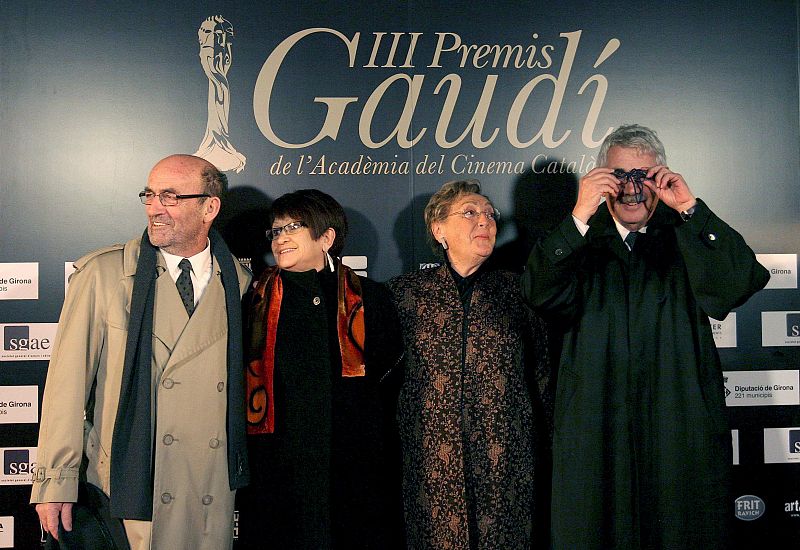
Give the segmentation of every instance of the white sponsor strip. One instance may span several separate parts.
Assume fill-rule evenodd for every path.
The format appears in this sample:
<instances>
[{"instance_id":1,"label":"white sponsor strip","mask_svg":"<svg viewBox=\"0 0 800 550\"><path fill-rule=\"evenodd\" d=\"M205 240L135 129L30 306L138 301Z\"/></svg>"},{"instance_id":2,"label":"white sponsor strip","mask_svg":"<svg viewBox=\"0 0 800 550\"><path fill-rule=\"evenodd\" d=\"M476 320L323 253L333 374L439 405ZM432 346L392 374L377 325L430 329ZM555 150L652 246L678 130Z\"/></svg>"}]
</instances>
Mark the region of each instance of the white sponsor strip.
<instances>
[{"instance_id":1,"label":"white sponsor strip","mask_svg":"<svg viewBox=\"0 0 800 550\"><path fill-rule=\"evenodd\" d=\"M0 516L0 548L14 548L14 516Z\"/></svg>"},{"instance_id":2,"label":"white sponsor strip","mask_svg":"<svg viewBox=\"0 0 800 550\"><path fill-rule=\"evenodd\" d=\"M739 448L739 430L733 428L731 431L732 440L733 460L732 465L740 465Z\"/></svg>"},{"instance_id":3,"label":"white sponsor strip","mask_svg":"<svg viewBox=\"0 0 800 550\"><path fill-rule=\"evenodd\" d=\"M770 272L770 279L765 288L768 289L795 289L798 287L797 282L797 254L757 254L756 259Z\"/></svg>"},{"instance_id":4,"label":"white sponsor strip","mask_svg":"<svg viewBox=\"0 0 800 550\"><path fill-rule=\"evenodd\" d=\"M367 256L342 256L342 263L346 265L352 269L356 269L363 270L367 269Z\"/></svg>"},{"instance_id":5,"label":"white sponsor strip","mask_svg":"<svg viewBox=\"0 0 800 550\"><path fill-rule=\"evenodd\" d=\"M800 311L765 311L761 313L762 319L762 346L800 346Z\"/></svg>"},{"instance_id":6,"label":"white sponsor strip","mask_svg":"<svg viewBox=\"0 0 800 550\"><path fill-rule=\"evenodd\" d=\"M717 348L735 348L737 345L737 334L736 313L732 312L723 320L716 320L709 317L709 320L712 330L713 337Z\"/></svg>"},{"instance_id":7,"label":"white sponsor strip","mask_svg":"<svg viewBox=\"0 0 800 550\"><path fill-rule=\"evenodd\" d=\"M793 427L789 428L764 428L764 464L785 463L796 463L800 464L800 427Z\"/></svg>"},{"instance_id":8,"label":"white sponsor strip","mask_svg":"<svg viewBox=\"0 0 800 550\"><path fill-rule=\"evenodd\" d=\"M39 276L38 263L34 262L27 262L25 263L0 263L0 300L25 299L33 300L38 299Z\"/></svg>"},{"instance_id":9,"label":"white sponsor strip","mask_svg":"<svg viewBox=\"0 0 800 550\"><path fill-rule=\"evenodd\" d=\"M0 361L36 361L49 360L57 329L57 323L9 323L0 325L0 337L2 344L0 351Z\"/></svg>"},{"instance_id":10,"label":"white sponsor strip","mask_svg":"<svg viewBox=\"0 0 800 550\"><path fill-rule=\"evenodd\" d=\"M764 371L727 371L723 372L726 400L726 406L800 405L800 370L766 370Z\"/></svg>"},{"instance_id":11,"label":"white sponsor strip","mask_svg":"<svg viewBox=\"0 0 800 550\"><path fill-rule=\"evenodd\" d=\"M0 424L27 423L38 423L38 386L34 385L27 386L0 386Z\"/></svg>"},{"instance_id":12,"label":"white sponsor strip","mask_svg":"<svg viewBox=\"0 0 800 550\"><path fill-rule=\"evenodd\" d=\"M367 256L344 256L340 259L344 265L346 265L355 271L357 275L367 277Z\"/></svg>"},{"instance_id":13,"label":"white sponsor strip","mask_svg":"<svg viewBox=\"0 0 800 550\"><path fill-rule=\"evenodd\" d=\"M16 447L14 448L0 448L0 459L2 462L2 470L0 470L0 485L32 485L32 473L37 461L37 447Z\"/></svg>"}]
</instances>

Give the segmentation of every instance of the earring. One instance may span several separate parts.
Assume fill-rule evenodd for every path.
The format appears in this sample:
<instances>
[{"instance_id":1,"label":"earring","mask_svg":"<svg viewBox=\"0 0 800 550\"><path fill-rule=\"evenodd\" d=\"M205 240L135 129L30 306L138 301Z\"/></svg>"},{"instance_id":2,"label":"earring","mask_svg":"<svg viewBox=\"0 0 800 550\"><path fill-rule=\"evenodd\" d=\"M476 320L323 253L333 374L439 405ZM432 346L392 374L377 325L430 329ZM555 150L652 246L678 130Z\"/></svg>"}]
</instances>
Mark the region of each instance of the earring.
<instances>
[{"instance_id":1,"label":"earring","mask_svg":"<svg viewBox=\"0 0 800 550\"><path fill-rule=\"evenodd\" d=\"M442 245L443 250L448 250L448 246L446 241L443 237L440 241L441 247Z\"/></svg>"}]
</instances>

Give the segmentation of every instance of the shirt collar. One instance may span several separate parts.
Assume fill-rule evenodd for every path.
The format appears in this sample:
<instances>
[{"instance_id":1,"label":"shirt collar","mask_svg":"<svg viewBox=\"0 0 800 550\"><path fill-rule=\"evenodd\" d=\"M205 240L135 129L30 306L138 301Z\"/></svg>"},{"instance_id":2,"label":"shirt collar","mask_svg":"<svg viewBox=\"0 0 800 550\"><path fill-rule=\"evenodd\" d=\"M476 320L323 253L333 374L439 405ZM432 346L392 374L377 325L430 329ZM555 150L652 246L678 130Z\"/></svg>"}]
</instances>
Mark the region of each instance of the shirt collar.
<instances>
[{"instance_id":1,"label":"shirt collar","mask_svg":"<svg viewBox=\"0 0 800 550\"><path fill-rule=\"evenodd\" d=\"M623 241L626 240L625 239L631 231L618 222L616 219L612 217L617 230ZM639 233L646 233L647 229L647 225L638 230Z\"/></svg>"},{"instance_id":2,"label":"shirt collar","mask_svg":"<svg viewBox=\"0 0 800 550\"><path fill-rule=\"evenodd\" d=\"M197 278L210 270L212 260L210 246L210 240L207 239L207 243L204 250L197 254L188 258L192 266L192 271ZM179 275L181 270L178 266L179 262L185 257L171 254L162 249L159 249L163 256L169 272L175 280Z\"/></svg>"}]
</instances>

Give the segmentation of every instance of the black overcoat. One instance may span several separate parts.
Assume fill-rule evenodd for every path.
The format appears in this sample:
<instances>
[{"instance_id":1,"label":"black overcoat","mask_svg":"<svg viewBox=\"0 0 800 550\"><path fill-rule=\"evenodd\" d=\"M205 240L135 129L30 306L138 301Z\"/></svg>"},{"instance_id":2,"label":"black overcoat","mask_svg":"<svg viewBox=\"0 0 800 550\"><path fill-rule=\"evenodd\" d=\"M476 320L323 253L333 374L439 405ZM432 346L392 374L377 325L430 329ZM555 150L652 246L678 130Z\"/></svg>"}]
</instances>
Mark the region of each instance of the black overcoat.
<instances>
[{"instance_id":1,"label":"black overcoat","mask_svg":"<svg viewBox=\"0 0 800 550\"><path fill-rule=\"evenodd\" d=\"M532 250L523 280L523 291L534 308L562 325L566 332L558 371L553 460L552 535L554 548L726 548L729 524L733 515L729 487L732 447L726 416L721 368L708 317L721 319L765 285L769 277L741 236L698 201L694 216L687 222L661 203L642 234L629 254L605 205L589 220L590 231L582 238L570 216Z\"/></svg>"},{"instance_id":2,"label":"black overcoat","mask_svg":"<svg viewBox=\"0 0 800 550\"><path fill-rule=\"evenodd\" d=\"M283 289L275 352L275 433L247 436L251 471L251 485L238 493L239 540L235 548L315 549L388 549L404 547L399 436L394 421L397 397L402 379L402 339L397 315L386 286L365 278L360 278L365 317L365 377L343 377L336 323L337 273L326 271L297 273L282 271Z\"/></svg>"}]
</instances>

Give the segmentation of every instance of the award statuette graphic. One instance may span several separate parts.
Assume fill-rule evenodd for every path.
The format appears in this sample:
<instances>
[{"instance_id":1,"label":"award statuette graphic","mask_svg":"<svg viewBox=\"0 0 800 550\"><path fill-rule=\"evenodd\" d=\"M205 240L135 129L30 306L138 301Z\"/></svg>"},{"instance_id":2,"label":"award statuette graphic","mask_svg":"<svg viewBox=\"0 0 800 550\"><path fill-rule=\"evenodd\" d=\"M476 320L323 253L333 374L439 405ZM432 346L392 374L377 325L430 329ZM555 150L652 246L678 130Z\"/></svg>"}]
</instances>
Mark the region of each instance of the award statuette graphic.
<instances>
[{"instance_id":1,"label":"award statuette graphic","mask_svg":"<svg viewBox=\"0 0 800 550\"><path fill-rule=\"evenodd\" d=\"M232 62L232 54L231 43L234 35L232 24L219 15L207 17L198 30L198 36L200 47L199 55L201 64L208 79L208 114L206 131L202 142L194 154L209 161L221 171L243 171L247 158L237 151L229 140L228 119L230 104L230 90L227 74Z\"/></svg>"}]
</instances>

